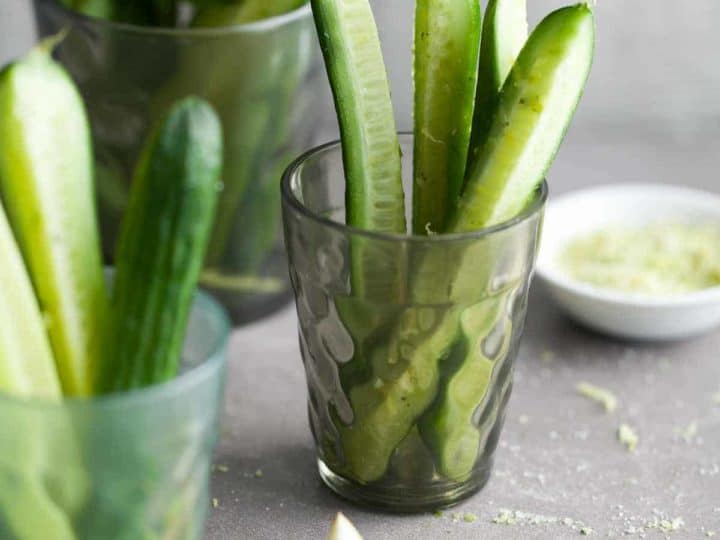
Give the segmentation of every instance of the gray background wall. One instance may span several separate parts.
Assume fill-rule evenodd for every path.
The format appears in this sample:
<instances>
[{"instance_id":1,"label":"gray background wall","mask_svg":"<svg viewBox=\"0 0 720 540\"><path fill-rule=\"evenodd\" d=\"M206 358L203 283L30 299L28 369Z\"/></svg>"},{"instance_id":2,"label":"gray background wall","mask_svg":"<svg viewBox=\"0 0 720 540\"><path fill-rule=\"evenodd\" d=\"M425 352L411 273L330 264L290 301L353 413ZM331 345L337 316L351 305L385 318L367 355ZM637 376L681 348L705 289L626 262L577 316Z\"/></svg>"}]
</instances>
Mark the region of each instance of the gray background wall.
<instances>
[{"instance_id":1,"label":"gray background wall","mask_svg":"<svg viewBox=\"0 0 720 540\"><path fill-rule=\"evenodd\" d=\"M4 64L7 60L16 56L28 47L33 42L34 36L31 13L30 0L0 0L0 65Z\"/></svg>"},{"instance_id":2,"label":"gray background wall","mask_svg":"<svg viewBox=\"0 0 720 540\"><path fill-rule=\"evenodd\" d=\"M720 51L720 3L716 0L697 0L682 2L667 0L599 0L596 7L598 26L596 59L591 80L576 125L591 128L612 128L631 123L636 124L655 123L680 135L710 129L720 131ZM410 52L413 0L380 0L375 2L397 96L410 96ZM530 21L532 26L552 8L572 2L572 0L529 0ZM401 118L410 118L409 100L400 100Z\"/></svg>"},{"instance_id":3,"label":"gray background wall","mask_svg":"<svg viewBox=\"0 0 720 540\"><path fill-rule=\"evenodd\" d=\"M687 141L720 136L720 47L720 3L716 0L694 0L690 2L676 2L669 0L600 0L597 5L598 33L596 61L590 83L573 129L574 134L627 138L629 128L635 136L647 136L655 139ZM413 10L413 0L374 0L393 86L399 126L405 129L411 126L411 71L410 58ZM34 40L30 0L0 0L0 64L23 51ZM537 22L543 13L570 0L529 0L531 24Z\"/></svg>"}]
</instances>

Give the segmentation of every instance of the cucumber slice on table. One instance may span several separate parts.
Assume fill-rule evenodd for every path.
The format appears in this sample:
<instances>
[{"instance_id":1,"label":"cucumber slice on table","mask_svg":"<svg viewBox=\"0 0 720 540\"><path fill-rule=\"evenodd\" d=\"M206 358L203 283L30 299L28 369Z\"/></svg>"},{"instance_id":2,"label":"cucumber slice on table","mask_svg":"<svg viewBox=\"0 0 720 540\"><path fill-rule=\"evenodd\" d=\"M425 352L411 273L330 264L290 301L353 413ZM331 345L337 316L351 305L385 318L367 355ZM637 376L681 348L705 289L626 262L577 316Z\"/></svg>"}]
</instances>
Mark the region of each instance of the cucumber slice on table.
<instances>
[{"instance_id":1,"label":"cucumber slice on table","mask_svg":"<svg viewBox=\"0 0 720 540\"><path fill-rule=\"evenodd\" d=\"M376 26L368 0L312 0L313 12L338 114L347 184L346 206L347 224L361 228L385 232L406 233L406 228L399 145L388 81Z\"/></svg>"},{"instance_id":2,"label":"cucumber slice on table","mask_svg":"<svg viewBox=\"0 0 720 540\"><path fill-rule=\"evenodd\" d=\"M66 72L50 58L50 40L30 52L27 57L11 65L0 74L0 187L9 217L27 265L48 326L48 331L63 389L67 395L84 396L91 394L93 377L98 359L98 337L100 322L107 311L107 301L101 261L92 177L92 157L89 127L81 98Z\"/></svg>"},{"instance_id":3,"label":"cucumber slice on table","mask_svg":"<svg viewBox=\"0 0 720 540\"><path fill-rule=\"evenodd\" d=\"M469 173L465 190L448 228L450 232L474 231L510 219L520 213L544 177L558 150L580 99L589 74L594 52L594 15L587 4L579 4L557 10L544 19L533 32L520 54L502 90L487 140Z\"/></svg>"},{"instance_id":4,"label":"cucumber slice on table","mask_svg":"<svg viewBox=\"0 0 720 540\"><path fill-rule=\"evenodd\" d=\"M187 98L172 107L167 117L151 135L143 151L134 177L131 197L118 244L111 310L104 335L104 357L98 385L101 392L125 391L168 380L177 374L192 298L200 273L214 215L222 160L222 133L218 117L207 103L196 98Z\"/></svg>"},{"instance_id":5,"label":"cucumber slice on table","mask_svg":"<svg viewBox=\"0 0 720 540\"><path fill-rule=\"evenodd\" d=\"M464 180L472 122L477 77L481 27L481 10L478 0L418 0L416 8L414 65L415 95L413 229L414 234L426 234L430 231L439 232L443 230L449 211L459 199Z\"/></svg>"},{"instance_id":6,"label":"cucumber slice on table","mask_svg":"<svg viewBox=\"0 0 720 540\"><path fill-rule=\"evenodd\" d=\"M516 59L527 39L528 30L526 0L489 0L483 26L478 78L472 132L468 157L468 169L473 164L486 140L497 104L498 97L504 83Z\"/></svg>"}]
</instances>

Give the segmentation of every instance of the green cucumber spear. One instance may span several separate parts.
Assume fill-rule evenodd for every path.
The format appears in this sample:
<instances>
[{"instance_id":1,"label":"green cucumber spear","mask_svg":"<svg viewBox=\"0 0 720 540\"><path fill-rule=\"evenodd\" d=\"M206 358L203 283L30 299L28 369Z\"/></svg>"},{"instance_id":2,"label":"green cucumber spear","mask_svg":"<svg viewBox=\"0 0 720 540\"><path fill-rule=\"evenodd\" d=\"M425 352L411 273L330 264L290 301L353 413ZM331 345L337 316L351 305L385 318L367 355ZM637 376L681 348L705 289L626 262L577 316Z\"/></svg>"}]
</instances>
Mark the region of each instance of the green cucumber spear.
<instances>
[{"instance_id":1,"label":"green cucumber spear","mask_svg":"<svg viewBox=\"0 0 720 540\"><path fill-rule=\"evenodd\" d=\"M415 94L413 232L420 235L442 231L448 214L460 196L464 180L472 123L475 92L477 79L481 26L481 12L478 0L418 0L416 9L414 70Z\"/></svg>"},{"instance_id":2,"label":"green cucumber spear","mask_svg":"<svg viewBox=\"0 0 720 540\"><path fill-rule=\"evenodd\" d=\"M50 56L54 41L50 40L33 49L26 57L6 68L0 75L0 191L47 322L49 335L64 393L73 396L89 396L93 391L92 383L99 358L98 341L101 322L107 311L107 300L100 253L92 174L92 156L89 126L81 98L69 76Z\"/></svg>"},{"instance_id":3,"label":"green cucumber spear","mask_svg":"<svg viewBox=\"0 0 720 540\"><path fill-rule=\"evenodd\" d=\"M497 104L498 97L508 75L516 59L527 39L528 30L527 19L526 0L489 0L483 25L478 78L474 110L472 133L468 155L467 169L470 169L476 159L479 152L486 140Z\"/></svg>"}]
</instances>

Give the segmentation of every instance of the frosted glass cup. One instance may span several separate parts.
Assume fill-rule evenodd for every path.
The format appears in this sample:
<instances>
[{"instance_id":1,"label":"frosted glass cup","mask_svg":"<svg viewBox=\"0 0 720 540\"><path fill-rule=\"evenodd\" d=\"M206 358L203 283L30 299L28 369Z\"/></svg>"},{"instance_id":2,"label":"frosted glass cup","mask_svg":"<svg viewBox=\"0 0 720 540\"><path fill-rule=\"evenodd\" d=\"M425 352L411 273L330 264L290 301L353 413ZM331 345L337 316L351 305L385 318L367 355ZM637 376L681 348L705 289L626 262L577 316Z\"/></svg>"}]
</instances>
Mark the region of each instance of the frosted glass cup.
<instances>
[{"instance_id":1,"label":"frosted glass cup","mask_svg":"<svg viewBox=\"0 0 720 540\"><path fill-rule=\"evenodd\" d=\"M87 106L93 133L99 213L105 257L111 263L121 219L126 207L132 174L142 145L151 127L174 101L191 94L207 99L216 109L222 121L225 141L225 159L218 211L201 285L214 294L227 308L236 324L256 319L284 305L291 298L281 233L279 179L290 161L315 143L321 107L327 88L309 4L287 14L248 24L217 28L159 28L135 26L86 17L60 6L57 0L34 0L39 33L44 37L70 27L70 33L57 48L56 57L67 68L78 85Z\"/></svg>"},{"instance_id":2,"label":"frosted glass cup","mask_svg":"<svg viewBox=\"0 0 720 540\"><path fill-rule=\"evenodd\" d=\"M309 421L316 445L320 476L332 490L351 501L397 511L423 511L451 505L479 490L487 482L512 386L513 366L524 325L529 285L535 260L547 188L544 183L519 217L492 228L467 234L418 237L368 232L345 226L345 183L340 144L335 143L315 149L295 162L285 174L282 186L284 227L291 279L295 290L301 351L307 375ZM400 136L406 193L412 193L412 136Z\"/></svg>"},{"instance_id":3,"label":"frosted glass cup","mask_svg":"<svg viewBox=\"0 0 720 540\"><path fill-rule=\"evenodd\" d=\"M230 324L222 308L207 295L197 294L191 314L180 375L172 381L137 391L84 400L70 399L60 403L20 400L0 394L0 538L10 540L100 540L200 540L209 507L209 483L212 455L218 434L220 407L224 387L225 355Z\"/></svg>"}]
</instances>

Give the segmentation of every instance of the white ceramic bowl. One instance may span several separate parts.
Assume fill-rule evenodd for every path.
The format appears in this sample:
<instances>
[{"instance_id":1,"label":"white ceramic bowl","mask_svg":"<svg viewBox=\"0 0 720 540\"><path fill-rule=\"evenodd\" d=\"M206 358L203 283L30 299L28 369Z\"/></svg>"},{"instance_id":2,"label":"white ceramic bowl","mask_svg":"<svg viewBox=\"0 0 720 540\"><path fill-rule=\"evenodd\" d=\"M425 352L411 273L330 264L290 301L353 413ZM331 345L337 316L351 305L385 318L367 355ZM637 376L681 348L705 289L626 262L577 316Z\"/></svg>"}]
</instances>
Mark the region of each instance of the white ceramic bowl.
<instances>
[{"instance_id":1,"label":"white ceramic bowl","mask_svg":"<svg viewBox=\"0 0 720 540\"><path fill-rule=\"evenodd\" d=\"M537 269L537 275L563 310L580 323L597 331L626 339L649 340L677 340L701 334L720 325L720 286L680 296L656 297L629 294L600 288L574 280L559 268L557 262L562 249L572 240L608 226L626 225L638 227L648 223L659 221L675 223L717 223L720 227L720 197L711 193L675 186L648 184L622 184L604 186L572 193L557 198L548 205Z\"/></svg>"}]
</instances>

